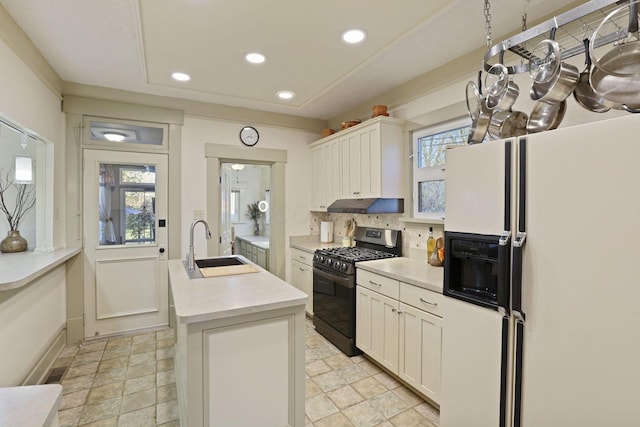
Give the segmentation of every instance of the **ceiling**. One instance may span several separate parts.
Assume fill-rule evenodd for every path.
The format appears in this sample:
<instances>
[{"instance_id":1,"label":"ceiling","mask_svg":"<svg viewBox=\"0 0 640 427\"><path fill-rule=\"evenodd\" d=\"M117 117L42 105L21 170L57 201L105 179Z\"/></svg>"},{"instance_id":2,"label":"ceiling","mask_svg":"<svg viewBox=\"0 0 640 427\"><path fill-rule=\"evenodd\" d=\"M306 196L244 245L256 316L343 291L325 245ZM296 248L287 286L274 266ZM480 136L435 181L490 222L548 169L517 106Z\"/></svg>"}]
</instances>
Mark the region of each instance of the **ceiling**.
<instances>
[{"instance_id":1,"label":"ceiling","mask_svg":"<svg viewBox=\"0 0 640 427\"><path fill-rule=\"evenodd\" d=\"M320 119L329 119L439 66L485 45L484 0L270 0L55 0L0 0L1 4L25 32L63 81L273 112ZM575 0L491 0L491 23L494 37L519 30L525 6L529 23L544 17ZM359 45L348 45L340 40L341 32L352 27L365 29L367 39ZM255 51L263 53L268 60L260 65L246 63L244 54ZM169 77L175 70L189 73L193 78L184 84ZM276 91L291 90L297 95L289 101L277 99Z\"/></svg>"}]
</instances>

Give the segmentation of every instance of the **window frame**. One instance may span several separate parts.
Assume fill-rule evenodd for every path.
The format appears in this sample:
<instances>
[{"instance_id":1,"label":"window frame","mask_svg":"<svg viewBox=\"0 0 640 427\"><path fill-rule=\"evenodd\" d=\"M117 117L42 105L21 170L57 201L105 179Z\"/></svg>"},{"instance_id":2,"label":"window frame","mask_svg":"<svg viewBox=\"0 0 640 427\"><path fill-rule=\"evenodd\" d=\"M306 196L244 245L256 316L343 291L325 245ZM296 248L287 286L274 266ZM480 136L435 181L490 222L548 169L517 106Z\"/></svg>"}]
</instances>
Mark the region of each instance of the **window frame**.
<instances>
[{"instance_id":1,"label":"window frame","mask_svg":"<svg viewBox=\"0 0 640 427\"><path fill-rule=\"evenodd\" d=\"M412 181L412 190L413 196L412 205L413 217L417 219L425 220L444 221L446 212L442 214L419 212L419 190L421 182L432 181L445 180L445 165L433 167L419 168L418 145L421 138L451 130L471 126L467 117L461 117L449 121L417 130L412 133L412 170L413 174Z\"/></svg>"}]
</instances>

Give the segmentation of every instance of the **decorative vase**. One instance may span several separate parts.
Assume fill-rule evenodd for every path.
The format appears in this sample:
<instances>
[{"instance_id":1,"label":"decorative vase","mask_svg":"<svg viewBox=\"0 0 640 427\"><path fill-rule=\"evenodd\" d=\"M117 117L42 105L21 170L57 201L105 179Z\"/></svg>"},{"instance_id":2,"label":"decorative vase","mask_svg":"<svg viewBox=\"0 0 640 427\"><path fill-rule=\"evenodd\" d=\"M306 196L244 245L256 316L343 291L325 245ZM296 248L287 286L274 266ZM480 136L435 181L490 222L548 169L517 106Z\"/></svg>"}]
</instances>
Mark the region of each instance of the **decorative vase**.
<instances>
[{"instance_id":1,"label":"decorative vase","mask_svg":"<svg viewBox=\"0 0 640 427\"><path fill-rule=\"evenodd\" d=\"M260 235L260 227L258 221L254 221L254 235L256 236Z\"/></svg>"},{"instance_id":2,"label":"decorative vase","mask_svg":"<svg viewBox=\"0 0 640 427\"><path fill-rule=\"evenodd\" d=\"M27 249L27 241L20 235L19 231L15 230L9 230L7 237L3 239L0 243L0 252L7 253L12 253L26 251Z\"/></svg>"}]
</instances>

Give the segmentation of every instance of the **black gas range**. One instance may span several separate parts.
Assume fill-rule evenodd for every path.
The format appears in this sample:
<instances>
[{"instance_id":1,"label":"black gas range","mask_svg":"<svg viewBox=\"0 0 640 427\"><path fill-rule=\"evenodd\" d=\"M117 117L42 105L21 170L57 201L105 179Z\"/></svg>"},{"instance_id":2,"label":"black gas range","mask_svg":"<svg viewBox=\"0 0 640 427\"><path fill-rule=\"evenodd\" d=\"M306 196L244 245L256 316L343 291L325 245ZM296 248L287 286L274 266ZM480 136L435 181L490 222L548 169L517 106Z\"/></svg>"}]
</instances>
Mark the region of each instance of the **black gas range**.
<instances>
[{"instance_id":1,"label":"black gas range","mask_svg":"<svg viewBox=\"0 0 640 427\"><path fill-rule=\"evenodd\" d=\"M313 259L313 303L314 315L313 322L316 330L349 356L356 355L362 353L355 347L356 273L356 262L365 261L401 256L401 232L397 230L382 229L367 227L357 227L354 236L356 247L340 247L316 250Z\"/></svg>"}]
</instances>

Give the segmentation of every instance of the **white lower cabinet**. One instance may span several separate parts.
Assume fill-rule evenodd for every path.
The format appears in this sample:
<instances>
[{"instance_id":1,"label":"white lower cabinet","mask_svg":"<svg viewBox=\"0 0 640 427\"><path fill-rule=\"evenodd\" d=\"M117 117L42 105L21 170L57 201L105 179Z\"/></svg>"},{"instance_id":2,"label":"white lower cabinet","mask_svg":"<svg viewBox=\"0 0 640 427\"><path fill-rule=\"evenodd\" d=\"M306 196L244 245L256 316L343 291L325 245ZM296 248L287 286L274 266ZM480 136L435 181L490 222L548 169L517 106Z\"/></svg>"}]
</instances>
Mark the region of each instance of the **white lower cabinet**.
<instances>
[{"instance_id":1,"label":"white lower cabinet","mask_svg":"<svg viewBox=\"0 0 640 427\"><path fill-rule=\"evenodd\" d=\"M401 333L399 346L403 350L399 362L398 376L433 401L439 403L440 390L442 326L442 319L429 313L401 303L400 329Z\"/></svg>"},{"instance_id":2,"label":"white lower cabinet","mask_svg":"<svg viewBox=\"0 0 640 427\"><path fill-rule=\"evenodd\" d=\"M313 254L295 248L291 248L290 280L292 285L304 292L308 295L305 308L308 315L313 315L313 268L312 264Z\"/></svg>"},{"instance_id":3,"label":"white lower cabinet","mask_svg":"<svg viewBox=\"0 0 640 427\"><path fill-rule=\"evenodd\" d=\"M358 269L357 278L356 307L356 346L369 356L430 400L438 404L440 399L440 390L442 327L442 320L440 316L441 294Z\"/></svg>"},{"instance_id":4,"label":"white lower cabinet","mask_svg":"<svg viewBox=\"0 0 640 427\"><path fill-rule=\"evenodd\" d=\"M361 286L357 286L356 331L356 346L391 371L397 374L398 370L399 342L399 330L398 301L390 298Z\"/></svg>"}]
</instances>

